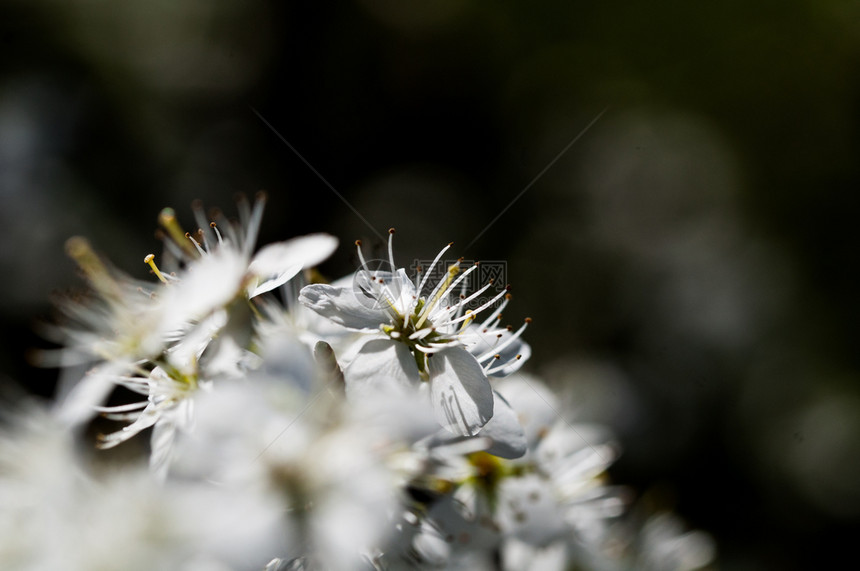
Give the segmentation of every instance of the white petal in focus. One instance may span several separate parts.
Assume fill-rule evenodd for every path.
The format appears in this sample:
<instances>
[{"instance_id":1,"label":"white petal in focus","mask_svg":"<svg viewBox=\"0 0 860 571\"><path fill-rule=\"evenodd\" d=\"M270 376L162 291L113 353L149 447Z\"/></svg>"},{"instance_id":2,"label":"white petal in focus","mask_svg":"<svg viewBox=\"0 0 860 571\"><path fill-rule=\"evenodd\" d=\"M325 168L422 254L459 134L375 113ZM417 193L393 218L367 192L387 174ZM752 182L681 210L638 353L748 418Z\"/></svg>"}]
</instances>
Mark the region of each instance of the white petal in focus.
<instances>
[{"instance_id":1,"label":"white petal in focus","mask_svg":"<svg viewBox=\"0 0 860 571\"><path fill-rule=\"evenodd\" d=\"M474 436L493 416L494 401L492 387L474 357L464 349L456 347L435 352L428 360L431 383L431 398L437 418L441 425L455 434L466 436Z\"/></svg>"},{"instance_id":2,"label":"white petal in focus","mask_svg":"<svg viewBox=\"0 0 860 571\"><path fill-rule=\"evenodd\" d=\"M300 292L299 299L302 303L319 314L344 327L357 330L378 330L381 323L389 323L390 317L380 309L368 307L358 301L352 288L344 287L337 287L325 284L313 284L305 287Z\"/></svg>"},{"instance_id":3,"label":"white petal in focus","mask_svg":"<svg viewBox=\"0 0 860 571\"><path fill-rule=\"evenodd\" d=\"M387 394L414 390L422 382L414 358L405 344L387 339L373 339L364 344L355 357L343 372L346 386L346 390L348 398L372 398L382 392Z\"/></svg>"}]
</instances>

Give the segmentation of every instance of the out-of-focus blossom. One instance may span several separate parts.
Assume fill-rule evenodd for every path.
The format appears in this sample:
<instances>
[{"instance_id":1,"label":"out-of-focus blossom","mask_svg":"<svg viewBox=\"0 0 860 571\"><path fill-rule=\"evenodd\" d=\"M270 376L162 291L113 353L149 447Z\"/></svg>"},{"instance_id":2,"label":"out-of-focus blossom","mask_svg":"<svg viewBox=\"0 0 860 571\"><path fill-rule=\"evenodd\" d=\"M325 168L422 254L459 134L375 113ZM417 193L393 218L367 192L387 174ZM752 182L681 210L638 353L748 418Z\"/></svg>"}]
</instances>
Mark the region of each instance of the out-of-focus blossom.
<instances>
[{"instance_id":1,"label":"out-of-focus blossom","mask_svg":"<svg viewBox=\"0 0 860 571\"><path fill-rule=\"evenodd\" d=\"M331 254L337 243L336 238L320 233L268 245L252 256L266 199L261 194L253 207L240 200L240 223L206 223L200 206L195 204L195 216L202 227L195 236L182 231L171 209L162 210L160 220L164 230L165 256L175 272L162 272L150 254L144 258L159 282L144 287L110 270L81 238L70 242L69 250L84 271L99 297L95 305L68 303L63 306L66 312L79 317L83 327L64 331L71 345L67 351L89 354L104 361L74 386L58 407L60 416L73 424L89 418L97 409L113 420L132 422L128 426L103 438L102 447L112 447L152 426L152 468L163 473L176 430L192 426L192 399L197 389L219 379L234 378L257 363L251 347L255 334L255 309L251 300L286 283L305 268L319 263ZM104 407L99 406L115 386L122 386L147 397L144 401Z\"/></svg>"}]
</instances>

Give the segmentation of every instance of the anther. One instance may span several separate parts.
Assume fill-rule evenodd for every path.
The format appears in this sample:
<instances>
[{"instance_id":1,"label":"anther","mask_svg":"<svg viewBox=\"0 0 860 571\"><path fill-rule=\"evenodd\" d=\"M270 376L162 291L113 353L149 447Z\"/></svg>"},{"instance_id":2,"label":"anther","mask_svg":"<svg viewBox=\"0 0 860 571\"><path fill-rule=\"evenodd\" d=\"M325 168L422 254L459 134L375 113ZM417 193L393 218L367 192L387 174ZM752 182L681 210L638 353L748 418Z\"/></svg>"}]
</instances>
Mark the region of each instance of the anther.
<instances>
[{"instance_id":1,"label":"anther","mask_svg":"<svg viewBox=\"0 0 860 571\"><path fill-rule=\"evenodd\" d=\"M355 245L360 247L362 245L361 240L356 240L355 243Z\"/></svg>"},{"instance_id":2,"label":"anther","mask_svg":"<svg viewBox=\"0 0 860 571\"><path fill-rule=\"evenodd\" d=\"M507 331L512 331L513 329L514 328L510 325L507 325L506 328Z\"/></svg>"},{"instance_id":3,"label":"anther","mask_svg":"<svg viewBox=\"0 0 860 571\"><path fill-rule=\"evenodd\" d=\"M524 323L529 323L529 325L532 321L532 318L528 317L526 317L524 321L526 322Z\"/></svg>"},{"instance_id":4,"label":"anther","mask_svg":"<svg viewBox=\"0 0 860 571\"><path fill-rule=\"evenodd\" d=\"M255 200L263 202L267 201L268 197L268 196L265 190L260 190L255 193Z\"/></svg>"},{"instance_id":5,"label":"anther","mask_svg":"<svg viewBox=\"0 0 860 571\"><path fill-rule=\"evenodd\" d=\"M391 227L393 228L389 228L388 233L390 234L394 234L395 232L395 228Z\"/></svg>"}]
</instances>

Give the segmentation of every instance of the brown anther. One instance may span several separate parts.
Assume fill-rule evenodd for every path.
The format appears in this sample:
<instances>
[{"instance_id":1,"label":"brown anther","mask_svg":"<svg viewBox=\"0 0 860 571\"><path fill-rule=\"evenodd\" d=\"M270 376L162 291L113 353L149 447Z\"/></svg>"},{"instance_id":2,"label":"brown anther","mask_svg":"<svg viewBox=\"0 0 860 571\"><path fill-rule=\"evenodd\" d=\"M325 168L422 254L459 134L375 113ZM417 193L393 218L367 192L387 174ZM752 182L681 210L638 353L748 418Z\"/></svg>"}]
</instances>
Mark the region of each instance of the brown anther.
<instances>
[{"instance_id":1,"label":"brown anther","mask_svg":"<svg viewBox=\"0 0 860 571\"><path fill-rule=\"evenodd\" d=\"M459 297L461 299L465 299L466 296L464 294L460 294Z\"/></svg>"},{"instance_id":2,"label":"brown anther","mask_svg":"<svg viewBox=\"0 0 860 571\"><path fill-rule=\"evenodd\" d=\"M210 222L209 226L214 229L217 226L215 222L213 221L211 222Z\"/></svg>"},{"instance_id":3,"label":"brown anther","mask_svg":"<svg viewBox=\"0 0 860 571\"><path fill-rule=\"evenodd\" d=\"M524 321L526 322L524 323L529 323L529 325L532 321L532 318L528 317L526 317Z\"/></svg>"},{"instance_id":4,"label":"brown anther","mask_svg":"<svg viewBox=\"0 0 860 571\"><path fill-rule=\"evenodd\" d=\"M495 336L497 336L497 338L501 338L503 334L501 333L499 333Z\"/></svg>"},{"instance_id":5,"label":"brown anther","mask_svg":"<svg viewBox=\"0 0 860 571\"><path fill-rule=\"evenodd\" d=\"M510 291L510 290L512 286L509 284L508 283L505 287L506 290L509 291Z\"/></svg>"},{"instance_id":6,"label":"brown anther","mask_svg":"<svg viewBox=\"0 0 860 571\"><path fill-rule=\"evenodd\" d=\"M512 294L508 293L505 295L505 299L508 300L512 299Z\"/></svg>"},{"instance_id":7,"label":"brown anther","mask_svg":"<svg viewBox=\"0 0 860 571\"><path fill-rule=\"evenodd\" d=\"M269 198L265 190L259 190L255 195L255 199L259 201L265 201Z\"/></svg>"},{"instance_id":8,"label":"brown anther","mask_svg":"<svg viewBox=\"0 0 860 571\"><path fill-rule=\"evenodd\" d=\"M449 248L451 246L453 246L454 242L449 242L448 244Z\"/></svg>"},{"instance_id":9,"label":"brown anther","mask_svg":"<svg viewBox=\"0 0 860 571\"><path fill-rule=\"evenodd\" d=\"M519 360L522 358L522 354L518 354L517 356L516 354L516 359Z\"/></svg>"},{"instance_id":10,"label":"brown anther","mask_svg":"<svg viewBox=\"0 0 860 571\"><path fill-rule=\"evenodd\" d=\"M478 266L482 263L479 261L475 261L474 264L476 266Z\"/></svg>"},{"instance_id":11,"label":"brown anther","mask_svg":"<svg viewBox=\"0 0 860 571\"><path fill-rule=\"evenodd\" d=\"M356 240L355 243L356 246L361 246L361 240Z\"/></svg>"},{"instance_id":12,"label":"brown anther","mask_svg":"<svg viewBox=\"0 0 860 571\"><path fill-rule=\"evenodd\" d=\"M388 234L395 234L395 228L391 227L393 228L389 228L388 232L390 233Z\"/></svg>"},{"instance_id":13,"label":"brown anther","mask_svg":"<svg viewBox=\"0 0 860 571\"><path fill-rule=\"evenodd\" d=\"M462 263L464 261L464 257L459 257L457 261L458 263Z\"/></svg>"},{"instance_id":14,"label":"brown anther","mask_svg":"<svg viewBox=\"0 0 860 571\"><path fill-rule=\"evenodd\" d=\"M494 359L499 360L501 357L501 355L499 354L495 354L494 357Z\"/></svg>"},{"instance_id":15,"label":"brown anther","mask_svg":"<svg viewBox=\"0 0 860 571\"><path fill-rule=\"evenodd\" d=\"M191 236L190 232L185 232L185 238L190 238Z\"/></svg>"},{"instance_id":16,"label":"brown anther","mask_svg":"<svg viewBox=\"0 0 860 571\"><path fill-rule=\"evenodd\" d=\"M491 278L488 280L488 284L493 284L495 281L495 279L493 278Z\"/></svg>"},{"instance_id":17,"label":"brown anther","mask_svg":"<svg viewBox=\"0 0 860 571\"><path fill-rule=\"evenodd\" d=\"M507 325L506 328L506 330L510 332L511 331L513 331L513 327L511 325Z\"/></svg>"}]
</instances>

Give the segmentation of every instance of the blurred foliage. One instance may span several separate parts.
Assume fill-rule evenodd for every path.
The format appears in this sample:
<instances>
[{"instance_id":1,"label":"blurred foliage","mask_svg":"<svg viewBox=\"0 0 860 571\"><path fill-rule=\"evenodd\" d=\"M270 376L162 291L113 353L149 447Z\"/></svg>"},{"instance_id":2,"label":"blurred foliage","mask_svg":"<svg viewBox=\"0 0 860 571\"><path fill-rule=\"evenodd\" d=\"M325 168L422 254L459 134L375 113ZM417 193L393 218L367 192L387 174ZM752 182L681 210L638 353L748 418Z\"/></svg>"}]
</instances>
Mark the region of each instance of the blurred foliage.
<instances>
[{"instance_id":1,"label":"blurred foliage","mask_svg":"<svg viewBox=\"0 0 860 571\"><path fill-rule=\"evenodd\" d=\"M158 209L170 204L181 214L195 197L229 211L233 193L267 189L271 196L262 241L322 230L335 233L346 245L396 225L400 259L427 258L452 239L469 259L506 260L517 300L509 316L513 323L531 314L532 371L575 387L583 414L614 426L627 451L615 474L717 535L725 568L796 568L840 560L860 516L860 360L854 333L860 312L856 263L860 132L860 4L849 0L688 3L462 1L406 2L387 0L317 3L34 1L7 1L0 8L5 56L0 69L0 210L5 376L48 395L53 372L30 369L21 355L42 342L33 333L33 319L47 315L50 291L79 285L61 246L68 235L85 234L122 269L145 277L142 258L159 247L152 235ZM333 277L353 269L354 257L347 246L322 270ZM607 113L548 169L548 165L605 108Z\"/></svg>"}]
</instances>

